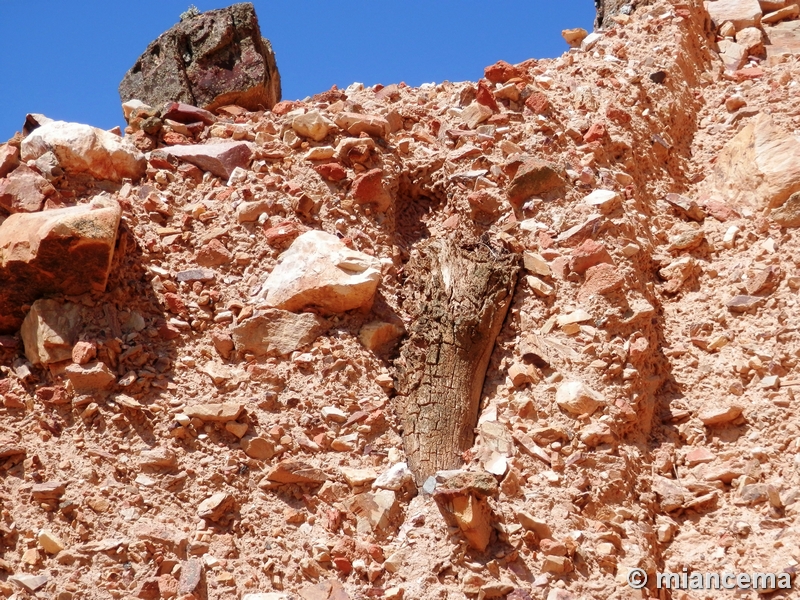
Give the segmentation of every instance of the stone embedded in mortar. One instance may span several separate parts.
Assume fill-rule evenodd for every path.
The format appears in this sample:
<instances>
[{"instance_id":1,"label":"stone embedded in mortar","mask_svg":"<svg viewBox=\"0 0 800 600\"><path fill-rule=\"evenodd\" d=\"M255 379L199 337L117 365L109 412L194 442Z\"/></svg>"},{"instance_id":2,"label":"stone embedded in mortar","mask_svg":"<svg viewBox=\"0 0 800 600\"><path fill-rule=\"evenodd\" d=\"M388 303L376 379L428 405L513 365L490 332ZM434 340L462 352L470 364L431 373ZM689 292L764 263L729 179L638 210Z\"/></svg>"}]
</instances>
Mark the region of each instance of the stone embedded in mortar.
<instances>
[{"instance_id":1,"label":"stone embedded in mortar","mask_svg":"<svg viewBox=\"0 0 800 600\"><path fill-rule=\"evenodd\" d=\"M212 110L222 106L234 104L254 111L271 109L281 98L280 78L273 50L268 40L262 37L254 7L251 3L239 3L226 8L206 12L178 23L151 43L124 77L119 87L122 102L138 99L152 106L160 106L167 102L177 101Z\"/></svg>"}]
</instances>

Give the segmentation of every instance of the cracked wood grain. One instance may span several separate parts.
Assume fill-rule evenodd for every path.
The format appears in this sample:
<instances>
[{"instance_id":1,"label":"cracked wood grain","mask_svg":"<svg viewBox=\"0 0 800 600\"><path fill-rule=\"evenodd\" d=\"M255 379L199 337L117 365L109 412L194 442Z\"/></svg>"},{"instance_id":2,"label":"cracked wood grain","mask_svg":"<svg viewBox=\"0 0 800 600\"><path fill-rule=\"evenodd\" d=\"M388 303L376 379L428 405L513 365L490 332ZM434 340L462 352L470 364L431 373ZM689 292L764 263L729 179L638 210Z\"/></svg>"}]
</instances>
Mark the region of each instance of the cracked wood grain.
<instances>
[{"instance_id":1,"label":"cracked wood grain","mask_svg":"<svg viewBox=\"0 0 800 600\"><path fill-rule=\"evenodd\" d=\"M517 276L519 257L499 244L455 236L433 239L419 244L406 269L409 274L406 284L407 294L404 306L414 322L396 363L404 444L410 467L419 483L438 470L459 468L462 463L462 453L472 447L483 384L492 351L512 298Z\"/></svg>"}]
</instances>

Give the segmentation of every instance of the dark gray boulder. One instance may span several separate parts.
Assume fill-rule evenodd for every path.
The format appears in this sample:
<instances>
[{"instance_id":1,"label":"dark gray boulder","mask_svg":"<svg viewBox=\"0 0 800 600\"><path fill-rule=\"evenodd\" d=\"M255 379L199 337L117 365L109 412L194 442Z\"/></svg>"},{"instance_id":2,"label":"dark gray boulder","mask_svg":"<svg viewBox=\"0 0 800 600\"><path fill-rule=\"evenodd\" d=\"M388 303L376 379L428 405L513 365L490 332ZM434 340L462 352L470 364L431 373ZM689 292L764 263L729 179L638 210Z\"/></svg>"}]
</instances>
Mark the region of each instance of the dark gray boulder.
<instances>
[{"instance_id":1,"label":"dark gray boulder","mask_svg":"<svg viewBox=\"0 0 800 600\"><path fill-rule=\"evenodd\" d=\"M269 109L281 99L280 78L270 41L262 37L253 5L249 3L239 3L226 8L214 10L186 18L153 41L125 76L118 88L122 103L135 98L157 108L168 102L177 101L212 110L224 105L235 104L252 111Z\"/></svg>"}]
</instances>

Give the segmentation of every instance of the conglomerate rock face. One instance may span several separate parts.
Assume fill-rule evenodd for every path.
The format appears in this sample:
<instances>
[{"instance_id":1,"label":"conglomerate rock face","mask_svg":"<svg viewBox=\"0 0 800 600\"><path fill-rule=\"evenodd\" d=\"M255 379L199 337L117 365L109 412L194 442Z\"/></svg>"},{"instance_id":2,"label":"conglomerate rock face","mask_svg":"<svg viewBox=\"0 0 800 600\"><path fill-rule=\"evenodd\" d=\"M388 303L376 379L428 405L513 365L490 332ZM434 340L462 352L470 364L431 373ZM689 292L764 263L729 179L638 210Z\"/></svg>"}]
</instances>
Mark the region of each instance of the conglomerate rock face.
<instances>
[{"instance_id":1,"label":"conglomerate rock face","mask_svg":"<svg viewBox=\"0 0 800 600\"><path fill-rule=\"evenodd\" d=\"M239 3L223 9L209 11L182 21L153 41L125 76L119 87L120 98L125 102L135 98L158 108L166 102L178 101L212 110L220 106L235 104L251 110L268 110L281 99L280 78L273 50L268 40L262 37L255 11L252 3Z\"/></svg>"},{"instance_id":2,"label":"conglomerate rock face","mask_svg":"<svg viewBox=\"0 0 800 600\"><path fill-rule=\"evenodd\" d=\"M800 559L797 387L800 383L800 332L796 326L800 280L800 187L797 96L800 44L796 4L746 0L641 3L615 12L592 35L577 28L563 33L573 48L558 58L490 65L478 82L336 88L255 111L231 104L209 111L174 100L126 103L125 148L137 147L146 163L136 177L117 182L96 164L79 166L65 136L40 147L35 129L0 146L0 590L5 597L290 600L494 598L549 600L661 598L656 573L773 573L777 599L797 596L787 585ZM634 591L629 573L648 575L646 589ZM694 597L695 591L671 589L672 598ZM32 114L29 128L47 120Z\"/></svg>"}]
</instances>

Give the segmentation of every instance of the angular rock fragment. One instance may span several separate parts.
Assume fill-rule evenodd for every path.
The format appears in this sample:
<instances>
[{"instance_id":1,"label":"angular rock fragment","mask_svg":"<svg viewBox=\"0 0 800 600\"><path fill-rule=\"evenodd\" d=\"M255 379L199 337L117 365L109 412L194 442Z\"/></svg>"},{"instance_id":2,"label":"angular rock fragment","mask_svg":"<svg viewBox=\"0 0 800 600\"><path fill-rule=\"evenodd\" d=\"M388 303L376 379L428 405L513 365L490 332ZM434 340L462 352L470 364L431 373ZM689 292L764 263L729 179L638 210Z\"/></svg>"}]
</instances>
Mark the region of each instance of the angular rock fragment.
<instances>
[{"instance_id":1,"label":"angular rock fragment","mask_svg":"<svg viewBox=\"0 0 800 600\"><path fill-rule=\"evenodd\" d=\"M277 265L267 279L265 285L267 291L265 301L270 306L294 312L310 307L315 307L327 313L338 313L370 305L381 277L380 262L372 256L349 249L335 236L321 231L309 231L299 236L280 257Z\"/></svg>"},{"instance_id":2,"label":"angular rock fragment","mask_svg":"<svg viewBox=\"0 0 800 600\"><path fill-rule=\"evenodd\" d=\"M497 493L497 483L491 475L465 472L453 472L454 476L447 478L435 491L433 496L441 513L449 525L458 527L471 547L481 552L485 551L490 541L495 517L487 499Z\"/></svg>"},{"instance_id":3,"label":"angular rock fragment","mask_svg":"<svg viewBox=\"0 0 800 600\"><path fill-rule=\"evenodd\" d=\"M311 343L326 331L330 325L328 321L311 313L305 313L297 314L277 309L267 309L237 324L233 331L233 340L238 349L251 352L257 356L273 354L285 355Z\"/></svg>"},{"instance_id":4,"label":"angular rock fragment","mask_svg":"<svg viewBox=\"0 0 800 600\"><path fill-rule=\"evenodd\" d=\"M377 115L371 115L349 112L339 112L334 119L337 126L351 135L358 136L364 133L371 136L378 137L384 137L390 133L391 127L386 119Z\"/></svg>"},{"instance_id":5,"label":"angular rock fragment","mask_svg":"<svg viewBox=\"0 0 800 600\"><path fill-rule=\"evenodd\" d=\"M35 301L22 325L21 334L27 359L34 365L44 365L69 360L72 356L72 349L82 326L80 306L70 303L62 303L55 300L44 299Z\"/></svg>"},{"instance_id":6,"label":"angular rock fragment","mask_svg":"<svg viewBox=\"0 0 800 600\"><path fill-rule=\"evenodd\" d=\"M291 459L287 459L282 461L272 468L267 475L266 479L271 482L281 483L312 484L321 484L328 480L328 476L321 470L302 461Z\"/></svg>"},{"instance_id":7,"label":"angular rock fragment","mask_svg":"<svg viewBox=\"0 0 800 600\"><path fill-rule=\"evenodd\" d=\"M573 415L592 414L603 404L603 399L601 395L591 389L583 383L578 381L562 383L558 388L556 394L556 402L559 406Z\"/></svg>"},{"instance_id":8,"label":"angular rock fragment","mask_svg":"<svg viewBox=\"0 0 800 600\"><path fill-rule=\"evenodd\" d=\"M198 516L203 519L218 522L226 517L228 513L235 509L236 502L233 496L225 492L219 492L202 501L198 507Z\"/></svg>"},{"instance_id":9,"label":"angular rock fragment","mask_svg":"<svg viewBox=\"0 0 800 600\"><path fill-rule=\"evenodd\" d=\"M355 495L347 504L348 509L356 515L357 519L365 521L374 532L386 532L399 510L395 491L382 489L374 492L367 492Z\"/></svg>"},{"instance_id":10,"label":"angular rock fragment","mask_svg":"<svg viewBox=\"0 0 800 600\"><path fill-rule=\"evenodd\" d=\"M359 341L369 350L376 351L385 346L397 340L404 332L403 328L395 324L378 321L374 321L366 324L359 330Z\"/></svg>"},{"instance_id":11,"label":"angular rock fragment","mask_svg":"<svg viewBox=\"0 0 800 600\"><path fill-rule=\"evenodd\" d=\"M746 312L760 305L764 300L764 298L755 296L743 295L737 295L726 302L726 306L731 312L740 313Z\"/></svg>"},{"instance_id":12,"label":"angular rock fragment","mask_svg":"<svg viewBox=\"0 0 800 600\"><path fill-rule=\"evenodd\" d=\"M762 13L758 0L717 0L708 3L707 9L714 25L718 27L727 22L731 22L737 32L748 27L758 27L761 21Z\"/></svg>"},{"instance_id":13,"label":"angular rock fragment","mask_svg":"<svg viewBox=\"0 0 800 600\"><path fill-rule=\"evenodd\" d=\"M183 412L190 417L197 418L203 421L216 422L225 422L237 420L244 407L238 403L210 403L208 404L200 404L186 407Z\"/></svg>"},{"instance_id":14,"label":"angular rock fragment","mask_svg":"<svg viewBox=\"0 0 800 600\"><path fill-rule=\"evenodd\" d=\"M66 374L76 392L84 394L97 392L110 388L116 380L115 374L102 362L95 362L84 365L70 364L65 371Z\"/></svg>"},{"instance_id":15,"label":"angular rock fragment","mask_svg":"<svg viewBox=\"0 0 800 600\"><path fill-rule=\"evenodd\" d=\"M254 8L251 3L239 3L226 8L209 11L182 21L153 41L125 76L119 87L121 101L138 99L152 106L161 106L165 103L176 101L201 107L211 111L226 105L237 105L252 111L271 109L281 98L280 78L271 45L261 34Z\"/></svg>"},{"instance_id":16,"label":"angular rock fragment","mask_svg":"<svg viewBox=\"0 0 800 600\"><path fill-rule=\"evenodd\" d=\"M331 126L330 122L317 111L310 111L302 115L295 117L292 121L292 127L295 132L302 137L310 139L317 142L322 141L327 136Z\"/></svg>"},{"instance_id":17,"label":"angular rock fragment","mask_svg":"<svg viewBox=\"0 0 800 600\"><path fill-rule=\"evenodd\" d=\"M245 141L229 141L206 144L173 146L160 149L165 154L179 158L219 177L228 180L237 167L248 169L253 156L253 144Z\"/></svg>"},{"instance_id":18,"label":"angular rock fragment","mask_svg":"<svg viewBox=\"0 0 800 600\"><path fill-rule=\"evenodd\" d=\"M35 160L49 152L54 154L61 169L68 173L85 173L97 179L119 182L127 178L138 181L144 174L146 169L146 158L129 142L112 133L88 125L59 121L52 121L38 128L23 140L21 147L21 157L23 161Z\"/></svg>"},{"instance_id":19,"label":"angular rock fragment","mask_svg":"<svg viewBox=\"0 0 800 600\"><path fill-rule=\"evenodd\" d=\"M738 405L731 405L726 407L716 407L703 410L697 417L707 426L715 426L727 424L737 419L743 413L743 407Z\"/></svg>"},{"instance_id":20,"label":"angular rock fragment","mask_svg":"<svg viewBox=\"0 0 800 600\"><path fill-rule=\"evenodd\" d=\"M519 209L524 202L532 197L539 196L546 196L562 189L566 183L558 168L554 165L535 159L529 159L519 167L507 190L509 201L515 209Z\"/></svg>"},{"instance_id":21,"label":"angular rock fragment","mask_svg":"<svg viewBox=\"0 0 800 600\"><path fill-rule=\"evenodd\" d=\"M45 294L58 293L78 295L92 291L104 291L109 273L121 212L119 204L113 200L97 198L92 203L37 213L12 215L0 225L0 300L0 333L13 332L20 326L25 315L22 311L23 306L29 305Z\"/></svg>"},{"instance_id":22,"label":"angular rock fragment","mask_svg":"<svg viewBox=\"0 0 800 600\"><path fill-rule=\"evenodd\" d=\"M770 218L783 227L800 227L800 192L794 192L784 204L770 213Z\"/></svg>"},{"instance_id":23,"label":"angular rock fragment","mask_svg":"<svg viewBox=\"0 0 800 600\"><path fill-rule=\"evenodd\" d=\"M8 581L31 593L35 592L45 585L49 580L49 575L34 575L21 573L9 577Z\"/></svg>"},{"instance_id":24,"label":"angular rock fragment","mask_svg":"<svg viewBox=\"0 0 800 600\"><path fill-rule=\"evenodd\" d=\"M240 442L245 453L251 458L258 460L270 460L275 454L275 445L270 439L259 437L253 438L244 438Z\"/></svg>"},{"instance_id":25,"label":"angular rock fragment","mask_svg":"<svg viewBox=\"0 0 800 600\"><path fill-rule=\"evenodd\" d=\"M43 177L26 165L20 165L6 179L0 179L0 209L9 214L41 211L46 199L56 193L55 188Z\"/></svg>"}]
</instances>

